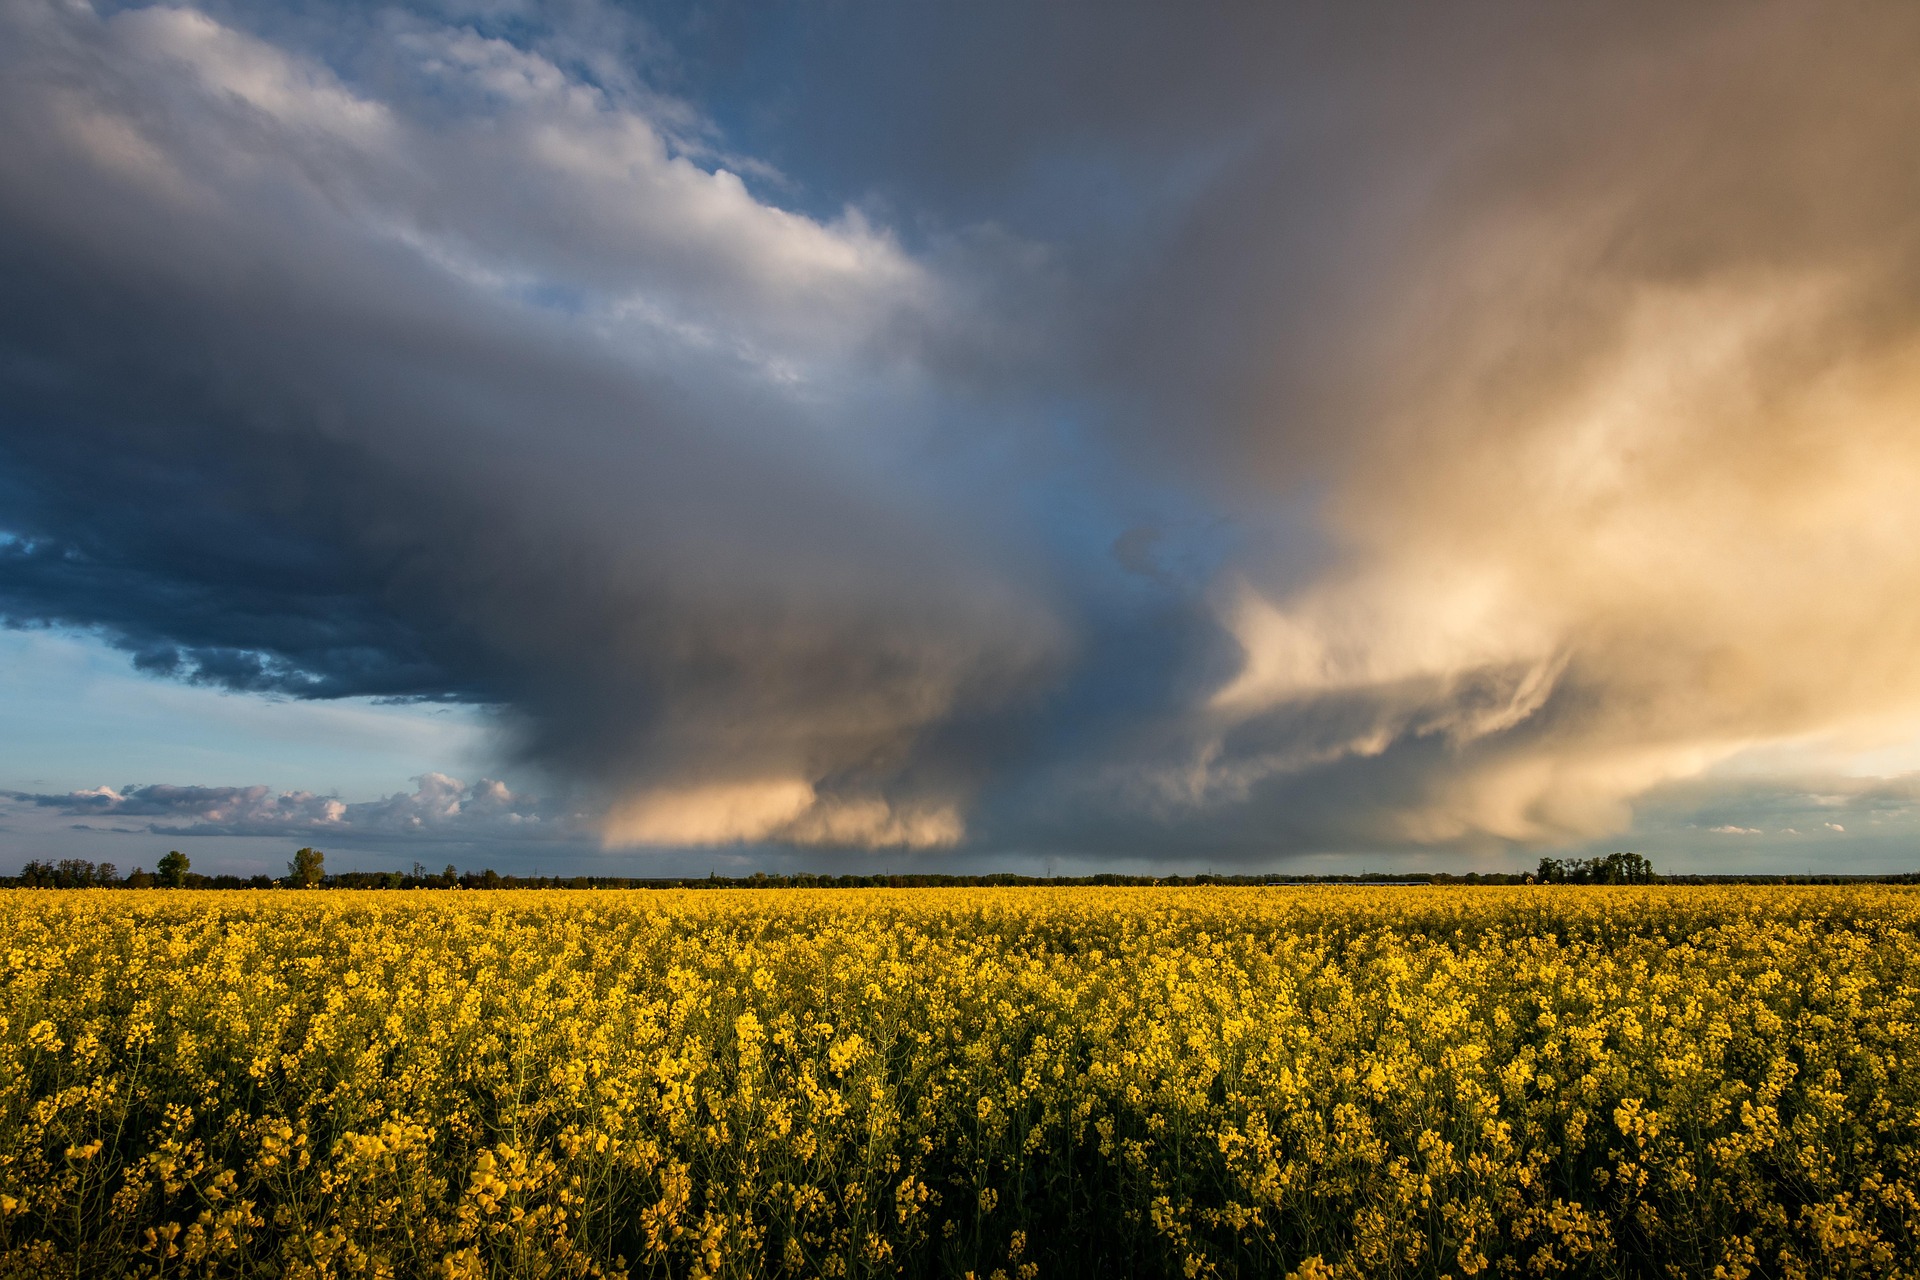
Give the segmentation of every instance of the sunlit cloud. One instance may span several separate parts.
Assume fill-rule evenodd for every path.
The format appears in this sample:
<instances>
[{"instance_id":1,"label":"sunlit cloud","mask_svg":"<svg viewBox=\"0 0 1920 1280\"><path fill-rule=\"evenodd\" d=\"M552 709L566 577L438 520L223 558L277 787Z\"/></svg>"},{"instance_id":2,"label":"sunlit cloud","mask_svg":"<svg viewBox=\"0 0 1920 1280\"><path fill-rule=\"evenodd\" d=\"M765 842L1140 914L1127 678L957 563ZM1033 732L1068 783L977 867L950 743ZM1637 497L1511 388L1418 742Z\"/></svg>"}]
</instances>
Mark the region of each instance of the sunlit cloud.
<instances>
[{"instance_id":1,"label":"sunlit cloud","mask_svg":"<svg viewBox=\"0 0 1920 1280\"><path fill-rule=\"evenodd\" d=\"M958 844L964 835L964 820L951 804L897 808L884 799L822 796L805 780L789 778L751 782L714 784L652 791L621 801L609 814L603 833L611 846L672 846L759 842L887 848L943 848Z\"/></svg>"}]
</instances>

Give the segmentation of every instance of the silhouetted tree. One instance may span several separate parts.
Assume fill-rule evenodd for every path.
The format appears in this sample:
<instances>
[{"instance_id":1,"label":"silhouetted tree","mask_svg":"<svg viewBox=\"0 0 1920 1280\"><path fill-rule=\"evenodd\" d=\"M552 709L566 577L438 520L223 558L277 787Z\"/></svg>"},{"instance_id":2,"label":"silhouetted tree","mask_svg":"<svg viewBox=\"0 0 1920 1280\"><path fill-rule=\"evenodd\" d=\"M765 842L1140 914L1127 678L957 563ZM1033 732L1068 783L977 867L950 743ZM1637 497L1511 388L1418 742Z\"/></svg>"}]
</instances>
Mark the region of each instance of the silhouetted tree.
<instances>
[{"instance_id":1,"label":"silhouetted tree","mask_svg":"<svg viewBox=\"0 0 1920 1280\"><path fill-rule=\"evenodd\" d=\"M289 867L292 883L298 887L317 887L322 883L324 876L324 856L321 851L310 847L304 847L296 851Z\"/></svg>"},{"instance_id":2,"label":"silhouetted tree","mask_svg":"<svg viewBox=\"0 0 1920 1280\"><path fill-rule=\"evenodd\" d=\"M1650 861L1635 852L1615 852L1603 857L1588 859L1568 859L1542 858L1537 869L1537 879L1543 883L1627 885L1654 883L1658 878Z\"/></svg>"},{"instance_id":3,"label":"silhouetted tree","mask_svg":"<svg viewBox=\"0 0 1920 1280\"><path fill-rule=\"evenodd\" d=\"M156 866L157 879L161 886L172 888L184 887L190 866L190 858L176 850L171 851L159 860Z\"/></svg>"}]
</instances>

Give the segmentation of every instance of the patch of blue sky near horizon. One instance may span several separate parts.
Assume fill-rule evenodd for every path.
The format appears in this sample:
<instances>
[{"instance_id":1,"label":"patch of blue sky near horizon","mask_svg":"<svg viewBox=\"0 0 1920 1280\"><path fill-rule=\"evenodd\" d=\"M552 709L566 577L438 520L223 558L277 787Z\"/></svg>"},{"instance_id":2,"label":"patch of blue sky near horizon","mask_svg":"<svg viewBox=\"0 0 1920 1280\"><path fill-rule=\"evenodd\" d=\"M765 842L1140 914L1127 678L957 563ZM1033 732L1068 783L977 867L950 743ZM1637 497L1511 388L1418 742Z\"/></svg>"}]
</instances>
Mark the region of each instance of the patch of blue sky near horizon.
<instances>
[{"instance_id":1,"label":"patch of blue sky near horizon","mask_svg":"<svg viewBox=\"0 0 1920 1280\"><path fill-rule=\"evenodd\" d=\"M575 852L538 843L502 844L490 840L430 839L394 834L342 841L314 835L187 835L132 829L114 829L75 820L71 815L0 801L0 874L13 874L30 858L57 861L69 858L112 863L123 875L137 868L151 869L166 852L177 850L188 856L194 873L285 876L292 851L307 844L323 849L327 871L407 871L416 863L436 873L449 864L464 872L491 868L512 875L608 875L693 874L691 861L670 871L641 870L638 859L612 866L591 849ZM697 874L706 874L705 861Z\"/></svg>"},{"instance_id":2,"label":"patch of blue sky near horizon","mask_svg":"<svg viewBox=\"0 0 1920 1280\"><path fill-rule=\"evenodd\" d=\"M306 843L324 847L330 870L405 870L414 864L519 874L689 875L730 869L758 855L742 850L607 854L563 806L523 794L489 790L500 753L483 710L446 703L384 703L365 698L307 701L225 691L139 674L126 654L81 631L0 627L0 809L0 874L12 874L29 859L109 861L124 873L178 849L204 874L283 875L291 849ZM155 785L232 794L167 803L141 799L139 789ZM85 813L86 792L126 794L127 806ZM322 812L332 798L342 801L339 817Z\"/></svg>"},{"instance_id":3,"label":"patch of blue sky near horizon","mask_svg":"<svg viewBox=\"0 0 1920 1280\"><path fill-rule=\"evenodd\" d=\"M1692 777L1666 782L1633 801L1634 820L1627 831L1578 844L1563 851L1578 856L1630 848L1648 855L1661 870L1679 873L1838 874L1890 874L1920 871L1920 736L1895 740L1826 734L1750 746Z\"/></svg>"},{"instance_id":4,"label":"patch of blue sky near horizon","mask_svg":"<svg viewBox=\"0 0 1920 1280\"><path fill-rule=\"evenodd\" d=\"M141 675L126 654L89 635L64 629L0 629L0 718L9 730L0 736L0 789L48 794L135 783L263 785L280 790L326 790L356 801L385 796L420 775L442 771L467 776L486 770L495 754L493 734L481 710L452 703L390 704L364 698L320 702L237 693Z\"/></svg>"},{"instance_id":5,"label":"patch of blue sky near horizon","mask_svg":"<svg viewBox=\"0 0 1920 1280\"><path fill-rule=\"evenodd\" d=\"M476 709L441 704L381 704L368 699L311 702L226 692L140 675L125 654L84 633L54 628L0 629L0 787L0 791L46 795L155 784L265 787L275 792L302 792L320 786L350 799L370 802L419 787L412 780L451 769L477 775L491 753L491 731ZM244 836L157 833L135 823L76 814L15 797L0 798L0 873L11 873L26 860L75 858L113 863L124 872L179 848L206 874L279 874L296 839L290 835ZM335 869L388 869L445 857L469 866L479 850L457 843L428 850L418 838L388 834L333 853Z\"/></svg>"}]
</instances>

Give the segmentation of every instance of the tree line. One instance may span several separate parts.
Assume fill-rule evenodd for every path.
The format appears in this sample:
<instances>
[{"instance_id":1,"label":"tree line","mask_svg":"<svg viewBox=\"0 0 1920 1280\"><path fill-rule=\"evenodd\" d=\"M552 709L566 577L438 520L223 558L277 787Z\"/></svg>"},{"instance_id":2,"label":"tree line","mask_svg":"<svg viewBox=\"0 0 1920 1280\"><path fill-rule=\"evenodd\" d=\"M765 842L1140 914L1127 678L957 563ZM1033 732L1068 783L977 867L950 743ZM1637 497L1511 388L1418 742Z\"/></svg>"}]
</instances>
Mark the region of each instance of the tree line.
<instances>
[{"instance_id":1,"label":"tree line","mask_svg":"<svg viewBox=\"0 0 1920 1280\"><path fill-rule=\"evenodd\" d=\"M1624 851L1589 859L1543 858L1533 873L1370 872L1316 875L1261 874L1156 876L1104 873L1081 876L1038 877L1006 873L968 875L928 873L813 874L683 877L505 875L492 869L462 871L450 863L436 873L415 862L410 870L326 872L322 851L304 847L294 853L284 876L194 873L187 855L171 850L150 873L137 866L123 877L114 863L74 859L28 861L16 877L0 877L0 885L24 888L155 888L236 889L301 888L443 890L549 889L938 888L1046 886L1186 887L1339 886L1555 885L1920 883L1920 873L1792 875L1660 875L1643 855Z\"/></svg>"},{"instance_id":2,"label":"tree line","mask_svg":"<svg viewBox=\"0 0 1920 1280\"><path fill-rule=\"evenodd\" d=\"M463 871L450 864L436 874L416 862L410 870L325 872L323 852L305 847L294 854L285 876L219 874L210 876L192 872L189 858L175 850L160 859L153 873L137 867L123 878L114 864L73 859L28 862L18 876L0 880L17 888L129 888L170 887L212 889L315 887L351 889L641 889L788 888L797 889L1082 886L1171 887L1318 884L1340 885L1517 884L1532 881L1530 875L1499 873L1396 873L1374 872L1306 876L1273 874L1134 875L1121 873L1039 877L1011 873L963 874L918 873L834 874L799 873L787 875L759 873L738 877L637 877L594 875L512 875L490 869Z\"/></svg>"},{"instance_id":3,"label":"tree line","mask_svg":"<svg viewBox=\"0 0 1920 1280\"><path fill-rule=\"evenodd\" d=\"M72 858L57 861L29 860L16 877L0 878L0 882L23 888L269 888L283 886L316 887L326 882L322 852L311 848L298 849L288 865L288 876L280 880L261 874L245 877L229 874L209 876L192 872L190 859L178 850L170 851L158 860L153 873L137 866L123 878L115 863Z\"/></svg>"},{"instance_id":4,"label":"tree line","mask_svg":"<svg viewBox=\"0 0 1920 1280\"><path fill-rule=\"evenodd\" d=\"M1641 855L1631 852L1615 852L1604 856L1585 859L1558 859L1547 857L1541 858L1536 874L1538 883L1625 885L1653 884L1660 880L1650 861Z\"/></svg>"}]
</instances>

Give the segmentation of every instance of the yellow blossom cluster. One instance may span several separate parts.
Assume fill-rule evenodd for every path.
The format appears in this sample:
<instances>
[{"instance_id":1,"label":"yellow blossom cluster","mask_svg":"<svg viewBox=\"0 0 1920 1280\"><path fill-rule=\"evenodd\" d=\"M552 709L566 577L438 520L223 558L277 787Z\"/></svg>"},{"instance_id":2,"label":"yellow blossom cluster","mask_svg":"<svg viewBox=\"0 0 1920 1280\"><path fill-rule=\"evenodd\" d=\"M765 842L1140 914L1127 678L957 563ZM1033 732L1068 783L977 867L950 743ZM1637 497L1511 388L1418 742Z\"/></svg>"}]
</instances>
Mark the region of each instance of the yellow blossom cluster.
<instances>
[{"instance_id":1,"label":"yellow blossom cluster","mask_svg":"<svg viewBox=\"0 0 1920 1280\"><path fill-rule=\"evenodd\" d=\"M1556 889L1035 889L477 893L90 891L0 893L0 1276L546 1277L649 1276L1298 1277L1920 1277L1920 894L1897 888Z\"/></svg>"}]
</instances>

